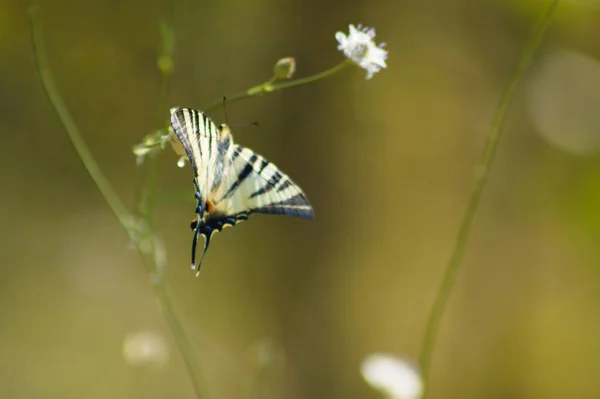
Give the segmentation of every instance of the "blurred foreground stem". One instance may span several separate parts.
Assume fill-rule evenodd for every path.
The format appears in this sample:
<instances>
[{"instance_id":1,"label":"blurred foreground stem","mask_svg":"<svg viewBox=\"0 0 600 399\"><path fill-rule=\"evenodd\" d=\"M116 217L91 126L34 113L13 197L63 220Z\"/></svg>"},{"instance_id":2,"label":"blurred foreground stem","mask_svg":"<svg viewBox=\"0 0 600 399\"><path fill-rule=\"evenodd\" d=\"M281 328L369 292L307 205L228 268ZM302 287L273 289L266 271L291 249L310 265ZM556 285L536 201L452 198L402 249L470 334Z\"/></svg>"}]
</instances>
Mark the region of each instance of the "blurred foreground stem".
<instances>
[{"instance_id":1,"label":"blurred foreground stem","mask_svg":"<svg viewBox=\"0 0 600 399\"><path fill-rule=\"evenodd\" d=\"M41 31L37 19L37 10L32 6L29 11L30 26L36 64L45 91L84 166L130 238L135 244L143 259L146 270L149 274L156 297L160 305L161 312L172 332L178 347L183 357L197 398L207 397L203 393L198 365L191 343L187 336L182 323L173 306L168 287L164 279L164 271L166 267L166 260L162 246L162 242L153 231L151 215L155 196L154 182L156 174L156 165L151 165L152 170L146 173L142 184L143 194L137 206L139 217L134 216L127 208L105 177L81 135L53 80L44 50ZM169 66L171 52L163 51L159 60L162 81L161 86L159 121L168 91L170 68L161 68L161 64ZM164 35L167 30L160 31Z\"/></svg>"},{"instance_id":2,"label":"blurred foreground stem","mask_svg":"<svg viewBox=\"0 0 600 399\"><path fill-rule=\"evenodd\" d=\"M494 117L481 162L476 169L476 178L471 192L466 210L462 218L454 247L446 268L429 316L419 358L424 386L423 399L426 395L429 382L429 373L431 360L440 323L454 285L455 279L463 258L473 220L477 210L483 191L488 180L490 171L502 132L508 108L513 98L514 93L521 82L528 67L541 42L544 34L551 22L558 0L552 0L540 17L518 60L517 64L505 89Z\"/></svg>"}]
</instances>

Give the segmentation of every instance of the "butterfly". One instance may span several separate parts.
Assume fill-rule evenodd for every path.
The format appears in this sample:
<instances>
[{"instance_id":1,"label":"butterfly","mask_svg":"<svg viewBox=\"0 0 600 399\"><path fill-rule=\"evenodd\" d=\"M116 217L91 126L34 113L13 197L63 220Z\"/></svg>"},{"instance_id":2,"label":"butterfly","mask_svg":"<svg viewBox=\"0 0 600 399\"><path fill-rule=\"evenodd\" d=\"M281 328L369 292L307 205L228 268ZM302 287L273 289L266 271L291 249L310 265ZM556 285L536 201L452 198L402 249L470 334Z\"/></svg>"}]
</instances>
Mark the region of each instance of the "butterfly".
<instances>
[{"instance_id":1,"label":"butterfly","mask_svg":"<svg viewBox=\"0 0 600 399\"><path fill-rule=\"evenodd\" d=\"M229 127L224 124L218 126L200 111L186 108L172 108L171 113L171 128L182 146L193 169L196 205L195 216L190 226L194 233L192 243L191 268L199 274L201 265L210 243L212 235L226 227L234 226L239 222L247 220L251 214L273 214L294 216L309 219L314 218L314 212L306 196L297 184L270 162L250 149L234 144ZM196 265L196 250L198 235L204 236L204 248L200 262Z\"/></svg>"}]
</instances>

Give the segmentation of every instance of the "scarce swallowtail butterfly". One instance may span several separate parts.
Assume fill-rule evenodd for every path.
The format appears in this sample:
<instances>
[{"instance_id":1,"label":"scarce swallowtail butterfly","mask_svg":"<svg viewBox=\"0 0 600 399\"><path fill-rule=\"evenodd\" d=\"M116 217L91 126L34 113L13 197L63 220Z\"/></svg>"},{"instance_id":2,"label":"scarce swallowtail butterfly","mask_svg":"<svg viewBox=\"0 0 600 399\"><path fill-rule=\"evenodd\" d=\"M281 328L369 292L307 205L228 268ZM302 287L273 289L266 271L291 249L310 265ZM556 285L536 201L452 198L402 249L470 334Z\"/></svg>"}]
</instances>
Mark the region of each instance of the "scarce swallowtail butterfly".
<instances>
[{"instance_id":1,"label":"scarce swallowtail butterfly","mask_svg":"<svg viewBox=\"0 0 600 399\"><path fill-rule=\"evenodd\" d=\"M218 126L202 113L193 109L173 108L171 112L171 127L183 147L193 169L194 175L195 197L197 201L196 215L190 226L193 231L191 268L199 273L202 261L209 246L212 235L226 227L235 225L239 222L247 220L250 215L254 213L287 215L310 219L314 217L313 209L302 190L285 174L274 165L250 149L234 144L229 127L224 124ZM198 235L204 236L204 250L200 260L196 266L196 247Z\"/></svg>"}]
</instances>

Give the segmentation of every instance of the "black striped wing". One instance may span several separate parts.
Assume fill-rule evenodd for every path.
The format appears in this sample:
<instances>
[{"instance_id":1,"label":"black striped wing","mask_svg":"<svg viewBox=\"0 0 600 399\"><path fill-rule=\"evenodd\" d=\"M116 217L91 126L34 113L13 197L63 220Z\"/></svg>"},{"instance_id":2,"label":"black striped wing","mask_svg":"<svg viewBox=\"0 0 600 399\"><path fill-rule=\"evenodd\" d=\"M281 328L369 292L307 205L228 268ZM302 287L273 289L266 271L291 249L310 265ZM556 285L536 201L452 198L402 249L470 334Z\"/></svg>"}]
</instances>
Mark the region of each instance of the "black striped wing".
<instances>
[{"instance_id":1,"label":"black striped wing","mask_svg":"<svg viewBox=\"0 0 600 399\"><path fill-rule=\"evenodd\" d=\"M235 145L230 159L226 160L226 174L219 189L211 194L215 208L215 213L230 216L235 216L241 214L247 216L253 213L288 215L304 218L314 218L314 212L307 198L298 185L293 182L286 174L282 172L274 165L250 149Z\"/></svg>"},{"instance_id":2,"label":"black striped wing","mask_svg":"<svg viewBox=\"0 0 600 399\"><path fill-rule=\"evenodd\" d=\"M203 258L208 248L212 235L226 227L235 226L238 222L247 220L250 215L254 213L287 215L305 218L314 218L314 212L308 200L303 192L287 175L282 172L273 164L251 150L238 145L234 145L229 157L225 159L224 172L219 186L209 194L208 200L212 206L212 211L204 213L204 217L199 225L194 226L205 239L203 255L197 267L198 273ZM192 267L195 268L194 255L192 255Z\"/></svg>"},{"instance_id":3,"label":"black striped wing","mask_svg":"<svg viewBox=\"0 0 600 399\"><path fill-rule=\"evenodd\" d=\"M288 215L304 218L314 218L314 212L304 193L291 179L273 164L251 150L233 143L228 127L224 125L218 127L208 118L198 111L187 109L173 109L171 119L171 124L176 135L183 146L195 173L194 181L198 203L196 210L197 218L192 224L194 235L192 247L192 268L199 271L202 260L195 266L195 252L198 233L206 238L202 259L208 248L212 235L216 232L245 220L253 213Z\"/></svg>"},{"instance_id":4,"label":"black striped wing","mask_svg":"<svg viewBox=\"0 0 600 399\"><path fill-rule=\"evenodd\" d=\"M181 143L193 168L198 201L202 212L209 194L220 185L223 174L224 164L228 151L231 151L232 143L230 135L220 135L221 129L202 113L191 109L180 108L171 110L171 125L177 137Z\"/></svg>"}]
</instances>

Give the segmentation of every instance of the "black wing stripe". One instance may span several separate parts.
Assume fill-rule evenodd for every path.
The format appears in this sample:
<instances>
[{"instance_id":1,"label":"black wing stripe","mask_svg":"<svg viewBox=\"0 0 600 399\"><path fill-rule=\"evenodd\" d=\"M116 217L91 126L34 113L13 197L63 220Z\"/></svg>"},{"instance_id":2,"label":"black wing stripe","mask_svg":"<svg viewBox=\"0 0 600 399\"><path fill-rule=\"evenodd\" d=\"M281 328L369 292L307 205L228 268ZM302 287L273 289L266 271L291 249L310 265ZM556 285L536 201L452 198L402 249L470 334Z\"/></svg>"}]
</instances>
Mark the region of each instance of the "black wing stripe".
<instances>
[{"instance_id":1,"label":"black wing stripe","mask_svg":"<svg viewBox=\"0 0 600 399\"><path fill-rule=\"evenodd\" d=\"M231 186L226 193L223 198L225 199L229 198L233 196L238 187L248 178L254 170L254 164L258 158L257 154L253 154L246 164L243 170L241 171L236 180Z\"/></svg>"},{"instance_id":2,"label":"black wing stripe","mask_svg":"<svg viewBox=\"0 0 600 399\"><path fill-rule=\"evenodd\" d=\"M208 136L212 136L216 134L212 130L212 122L203 114L201 114L202 117L203 133Z\"/></svg>"},{"instance_id":3,"label":"black wing stripe","mask_svg":"<svg viewBox=\"0 0 600 399\"><path fill-rule=\"evenodd\" d=\"M267 159L261 158L261 164L259 170L256 172L260 175L269 164L269 162L265 160Z\"/></svg>"},{"instance_id":4,"label":"black wing stripe","mask_svg":"<svg viewBox=\"0 0 600 399\"><path fill-rule=\"evenodd\" d=\"M264 207L260 208L252 209L251 212L260 214L264 214L281 215L297 217L305 219L314 219L314 214L313 210L308 207L299 208L281 207Z\"/></svg>"},{"instance_id":5,"label":"black wing stripe","mask_svg":"<svg viewBox=\"0 0 600 399\"><path fill-rule=\"evenodd\" d=\"M210 123L204 115L202 115L204 122L205 131L211 129L211 125ZM209 140L209 144L208 148L209 158L210 158L212 154L213 148L212 149L213 140ZM212 131L211 134L209 135L212 135Z\"/></svg>"},{"instance_id":6,"label":"black wing stripe","mask_svg":"<svg viewBox=\"0 0 600 399\"><path fill-rule=\"evenodd\" d=\"M236 160L240 155L242 151L242 148L240 147L236 147L238 148L235 148L233 155L231 159L232 162Z\"/></svg>"},{"instance_id":7,"label":"black wing stripe","mask_svg":"<svg viewBox=\"0 0 600 399\"><path fill-rule=\"evenodd\" d=\"M268 181L266 185L252 194L251 194L249 198L253 198L260 195L267 193L273 189L282 178L283 176L280 172L276 172L273 176L271 180Z\"/></svg>"},{"instance_id":8,"label":"black wing stripe","mask_svg":"<svg viewBox=\"0 0 600 399\"><path fill-rule=\"evenodd\" d=\"M294 183L289 179L287 179L281 184L277 190L277 192L280 192L284 190L289 187L294 186Z\"/></svg>"},{"instance_id":9,"label":"black wing stripe","mask_svg":"<svg viewBox=\"0 0 600 399\"><path fill-rule=\"evenodd\" d=\"M201 134L199 123L198 113L191 110L188 110L188 112L192 121L192 125L193 131L196 135L198 139Z\"/></svg>"},{"instance_id":10,"label":"black wing stripe","mask_svg":"<svg viewBox=\"0 0 600 399\"><path fill-rule=\"evenodd\" d=\"M194 171L196 177L198 173L197 167L198 163L194 156L194 144L198 139L189 133L193 131L193 114L190 110L182 109L177 109L172 113L171 122L172 127L175 133L185 150Z\"/></svg>"},{"instance_id":11,"label":"black wing stripe","mask_svg":"<svg viewBox=\"0 0 600 399\"><path fill-rule=\"evenodd\" d=\"M311 206L306 198L303 194L300 193L288 199L271 203L262 207L253 209L251 211L256 213L271 214L280 214L292 216L296 216L309 219L314 217L314 213Z\"/></svg>"}]
</instances>

